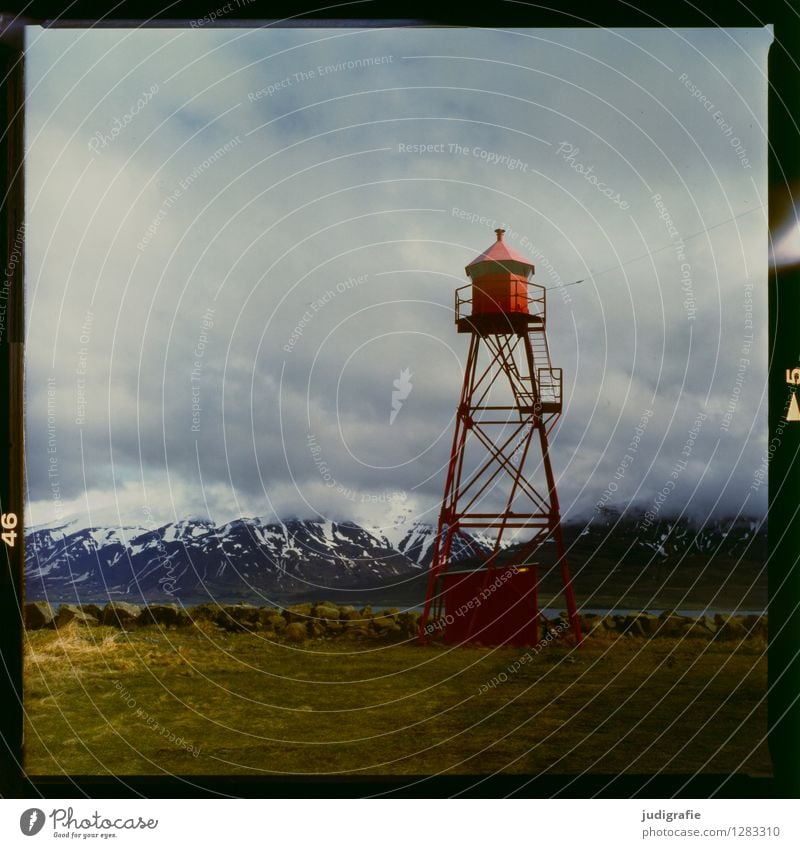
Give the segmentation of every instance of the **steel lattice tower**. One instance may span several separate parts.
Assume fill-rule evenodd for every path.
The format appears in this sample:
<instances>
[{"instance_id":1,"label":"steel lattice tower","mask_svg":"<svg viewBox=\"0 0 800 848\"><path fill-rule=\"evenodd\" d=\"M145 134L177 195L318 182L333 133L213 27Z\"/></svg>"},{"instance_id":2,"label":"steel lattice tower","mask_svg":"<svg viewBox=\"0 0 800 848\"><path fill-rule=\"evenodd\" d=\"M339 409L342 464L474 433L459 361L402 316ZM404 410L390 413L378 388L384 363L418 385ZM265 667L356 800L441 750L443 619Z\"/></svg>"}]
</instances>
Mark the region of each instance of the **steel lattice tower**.
<instances>
[{"instance_id":1,"label":"steel lattice tower","mask_svg":"<svg viewBox=\"0 0 800 848\"><path fill-rule=\"evenodd\" d=\"M534 556L547 539L555 543L570 628L578 644L582 638L562 533L558 496L549 453L548 436L562 411L562 370L551 366L546 330L546 290L529 280L535 267L503 242L504 230L498 229L496 242L465 268L471 282L455 292L455 321L459 333L469 334L470 341L424 607L419 633L421 642L443 629L449 642L533 644L539 641L538 568ZM471 543L465 534L485 531L496 537L479 568L459 571L452 568L454 552ZM531 536L499 564L498 560L509 537Z\"/></svg>"}]
</instances>

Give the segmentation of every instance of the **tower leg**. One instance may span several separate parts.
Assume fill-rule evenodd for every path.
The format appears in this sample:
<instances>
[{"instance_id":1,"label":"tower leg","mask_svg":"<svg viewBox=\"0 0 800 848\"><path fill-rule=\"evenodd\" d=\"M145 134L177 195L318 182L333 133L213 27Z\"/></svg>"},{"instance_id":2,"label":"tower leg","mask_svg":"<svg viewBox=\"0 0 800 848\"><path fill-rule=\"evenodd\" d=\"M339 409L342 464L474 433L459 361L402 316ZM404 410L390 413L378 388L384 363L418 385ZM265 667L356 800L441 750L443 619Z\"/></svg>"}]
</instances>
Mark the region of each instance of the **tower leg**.
<instances>
[{"instance_id":1,"label":"tower leg","mask_svg":"<svg viewBox=\"0 0 800 848\"><path fill-rule=\"evenodd\" d=\"M568 618L577 646L581 646L583 639L581 625L577 610L572 583L567 561L560 516L560 506L549 454L549 446L547 434L543 421L539 419L540 440L551 509L550 519L551 529L555 538L560 572L567 609Z\"/></svg>"},{"instance_id":2,"label":"tower leg","mask_svg":"<svg viewBox=\"0 0 800 848\"><path fill-rule=\"evenodd\" d=\"M428 635L427 630L433 606L434 617L438 617L442 611L442 601L439 589L439 577L445 570L449 562L453 535L458 529L457 522L453 518L463 460L464 446L470 419L470 399L477 360L479 341L478 336L473 336L470 344L451 450L444 495L439 521L427 586L426 599L418 633L418 640L423 643L427 641Z\"/></svg>"},{"instance_id":3,"label":"tower leg","mask_svg":"<svg viewBox=\"0 0 800 848\"><path fill-rule=\"evenodd\" d=\"M536 375L533 344L528 333L481 335L475 331L471 339L453 437L444 494L418 638L423 644L454 613L456 626L446 632L451 640L468 642L480 637L499 639L502 644L515 637L537 643L540 622L536 563L528 561L549 536L556 542L560 573L571 627L578 645L582 644L582 634L567 562L554 476L550 460L545 415L560 411L549 408L545 414ZM506 533L520 530L534 535L515 552L514 564L526 565L534 571L516 585L525 586L530 600L518 598L528 615L509 601L509 608L493 607L483 595L499 599L502 589L488 590ZM496 534L493 550L481 568L486 573L448 579L448 571L452 563L454 535L474 529L488 529ZM537 486L524 471L538 431L546 488ZM467 472L464 468L467 436L471 433L487 456ZM500 620L508 612L506 624L515 629L493 627L487 616ZM466 589L476 592L481 603L459 597ZM500 484L503 501L486 497ZM483 344L489 359L478 368L478 357ZM443 592L447 591L458 608L449 609ZM524 355L521 363L516 359L519 351ZM529 578L535 579L531 592ZM507 585L513 595L513 582Z\"/></svg>"}]
</instances>

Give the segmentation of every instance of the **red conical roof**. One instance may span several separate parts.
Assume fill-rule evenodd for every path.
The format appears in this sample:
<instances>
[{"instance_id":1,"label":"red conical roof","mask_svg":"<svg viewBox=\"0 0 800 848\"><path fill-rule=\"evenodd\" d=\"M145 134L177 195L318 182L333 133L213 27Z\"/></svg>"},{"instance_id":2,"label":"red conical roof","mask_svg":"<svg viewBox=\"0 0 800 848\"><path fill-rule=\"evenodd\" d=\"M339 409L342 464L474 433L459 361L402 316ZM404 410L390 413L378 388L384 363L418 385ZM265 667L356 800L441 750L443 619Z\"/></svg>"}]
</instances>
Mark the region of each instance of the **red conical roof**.
<instances>
[{"instance_id":1,"label":"red conical roof","mask_svg":"<svg viewBox=\"0 0 800 848\"><path fill-rule=\"evenodd\" d=\"M466 273L468 277L480 276L487 273L497 273L498 265L507 272L527 276L534 271L534 265L508 246L503 240L504 229L496 229L497 240L486 250L465 267Z\"/></svg>"}]
</instances>

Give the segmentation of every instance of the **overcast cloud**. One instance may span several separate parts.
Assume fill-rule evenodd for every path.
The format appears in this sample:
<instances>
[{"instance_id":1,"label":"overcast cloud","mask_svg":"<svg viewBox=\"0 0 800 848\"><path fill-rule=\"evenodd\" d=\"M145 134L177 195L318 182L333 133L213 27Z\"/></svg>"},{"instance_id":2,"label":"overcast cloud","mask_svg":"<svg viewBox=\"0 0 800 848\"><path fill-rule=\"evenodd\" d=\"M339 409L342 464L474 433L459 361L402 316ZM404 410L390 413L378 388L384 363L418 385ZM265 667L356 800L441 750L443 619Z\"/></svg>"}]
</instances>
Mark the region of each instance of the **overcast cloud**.
<instances>
[{"instance_id":1,"label":"overcast cloud","mask_svg":"<svg viewBox=\"0 0 800 848\"><path fill-rule=\"evenodd\" d=\"M766 64L770 30L704 31L235 30L49 31L31 28L28 41L27 194L27 477L30 523L44 523L76 510L139 524L201 513L220 521L244 515L334 517L381 523L401 512L436 520L468 339L453 327L453 288L465 284L464 265L494 241L493 226L506 226L506 241L537 264L536 281L549 287L549 342L554 364L564 368L566 410L551 440L563 514L590 515L598 502L649 507L670 478L676 484L661 509L706 514L764 514L767 488L756 477L766 449ZM407 396L390 424L392 385L409 368ZM643 416L647 423L635 453L628 448ZM408 145L433 145L425 153L408 152Z\"/></svg>"}]
</instances>

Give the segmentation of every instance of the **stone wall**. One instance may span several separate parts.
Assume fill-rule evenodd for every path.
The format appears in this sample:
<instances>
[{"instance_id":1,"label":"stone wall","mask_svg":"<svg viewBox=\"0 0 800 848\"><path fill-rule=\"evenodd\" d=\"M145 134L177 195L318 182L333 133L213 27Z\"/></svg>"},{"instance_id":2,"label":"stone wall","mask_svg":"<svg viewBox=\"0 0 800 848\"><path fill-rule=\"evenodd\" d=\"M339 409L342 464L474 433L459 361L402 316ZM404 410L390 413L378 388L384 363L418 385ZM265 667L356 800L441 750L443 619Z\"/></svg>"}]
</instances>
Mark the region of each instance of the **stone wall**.
<instances>
[{"instance_id":1,"label":"stone wall","mask_svg":"<svg viewBox=\"0 0 800 848\"><path fill-rule=\"evenodd\" d=\"M417 636L420 613L395 609L373 610L369 606L360 608L323 601L293 605L286 608L256 606L244 603L229 605L203 604L186 608L173 604L157 604L145 606L114 602L101 607L94 604L61 604L57 610L45 602L27 603L24 608L26 627L31 630L62 627L69 624L88 627L104 625L127 630L149 625L169 629L197 625L232 632L252 632L261 634L266 638L298 643L317 638L338 638L394 640L407 640ZM581 617L584 634L590 638L604 636L691 638L731 640L767 636L767 619L765 615L723 615L690 617L668 612L658 616L644 612L626 615L600 615L586 614ZM568 632L563 612L560 617L550 621L549 626L557 632Z\"/></svg>"}]
</instances>

